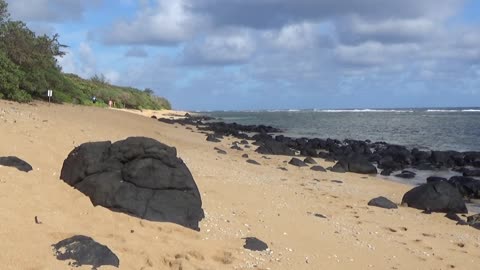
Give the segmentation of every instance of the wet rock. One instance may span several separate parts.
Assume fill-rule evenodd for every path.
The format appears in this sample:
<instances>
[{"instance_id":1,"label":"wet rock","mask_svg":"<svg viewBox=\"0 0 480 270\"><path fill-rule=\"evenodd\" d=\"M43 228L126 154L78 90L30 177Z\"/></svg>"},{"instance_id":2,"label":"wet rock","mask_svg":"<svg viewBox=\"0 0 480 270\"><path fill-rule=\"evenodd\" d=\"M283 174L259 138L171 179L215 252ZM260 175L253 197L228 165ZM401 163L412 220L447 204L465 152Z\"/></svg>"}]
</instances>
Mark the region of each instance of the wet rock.
<instances>
[{"instance_id":1,"label":"wet rock","mask_svg":"<svg viewBox=\"0 0 480 270\"><path fill-rule=\"evenodd\" d=\"M408 207L435 212L456 213L467 213L467 209L462 196L457 189L448 183L442 181L438 181L421 185L412 189L405 194L402 199L402 204L407 203Z\"/></svg>"},{"instance_id":2,"label":"wet rock","mask_svg":"<svg viewBox=\"0 0 480 270\"><path fill-rule=\"evenodd\" d=\"M388 199L382 196L369 200L368 205L388 209L397 209L398 207L397 205Z\"/></svg>"},{"instance_id":3,"label":"wet rock","mask_svg":"<svg viewBox=\"0 0 480 270\"><path fill-rule=\"evenodd\" d=\"M431 177L428 177L426 181L427 183L439 181L447 181L447 179L442 177L433 176L429 176Z\"/></svg>"},{"instance_id":4,"label":"wet rock","mask_svg":"<svg viewBox=\"0 0 480 270\"><path fill-rule=\"evenodd\" d=\"M475 228L480 230L480 214L475 214L477 215L474 215L467 217L467 224Z\"/></svg>"},{"instance_id":5,"label":"wet rock","mask_svg":"<svg viewBox=\"0 0 480 270\"><path fill-rule=\"evenodd\" d=\"M375 166L372 164L366 159L360 156L352 156L341 160L337 162L332 169L332 171L337 172L350 172L362 174L377 174L377 170Z\"/></svg>"},{"instance_id":6,"label":"wet rock","mask_svg":"<svg viewBox=\"0 0 480 270\"><path fill-rule=\"evenodd\" d=\"M466 169L465 171L464 169L463 176L470 177L480 177L480 171L479 169L475 170L470 169Z\"/></svg>"},{"instance_id":7,"label":"wet rock","mask_svg":"<svg viewBox=\"0 0 480 270\"><path fill-rule=\"evenodd\" d=\"M288 163L291 165L299 167L308 167L308 165L304 162L301 160L297 158L292 158Z\"/></svg>"},{"instance_id":8,"label":"wet rock","mask_svg":"<svg viewBox=\"0 0 480 270\"><path fill-rule=\"evenodd\" d=\"M176 149L149 138L141 137L132 137L113 143L108 141L102 142L85 143L74 149L64 162L60 178L89 197L93 205L100 205L115 211L121 212L152 221L172 222L187 227L198 230L198 223L204 216L200 194L191 173L181 159L176 156Z\"/></svg>"},{"instance_id":9,"label":"wet rock","mask_svg":"<svg viewBox=\"0 0 480 270\"><path fill-rule=\"evenodd\" d=\"M73 260L72 266L77 267L90 264L94 270L102 266L110 266L119 267L119 258L106 246L98 243L89 237L81 235L77 235L61 241L53 245L53 249L58 260Z\"/></svg>"},{"instance_id":10,"label":"wet rock","mask_svg":"<svg viewBox=\"0 0 480 270\"><path fill-rule=\"evenodd\" d=\"M23 160L17 157L13 156L9 156L5 157L0 157L0 165L9 167L13 167L19 170L19 171L28 172L32 170L33 169L32 166Z\"/></svg>"},{"instance_id":11,"label":"wet rock","mask_svg":"<svg viewBox=\"0 0 480 270\"><path fill-rule=\"evenodd\" d=\"M405 170L400 173L401 174L397 174L394 176L401 178L408 179L412 179L414 178L416 174L414 172L406 170Z\"/></svg>"},{"instance_id":12,"label":"wet rock","mask_svg":"<svg viewBox=\"0 0 480 270\"><path fill-rule=\"evenodd\" d=\"M448 184L449 183L456 187L462 196L469 198L480 198L480 180L477 180L473 178L460 176L453 176L448 180Z\"/></svg>"},{"instance_id":13,"label":"wet rock","mask_svg":"<svg viewBox=\"0 0 480 270\"><path fill-rule=\"evenodd\" d=\"M323 167L319 165L315 165L317 166L312 166L310 169L314 171L326 172L326 169Z\"/></svg>"},{"instance_id":14,"label":"wet rock","mask_svg":"<svg viewBox=\"0 0 480 270\"><path fill-rule=\"evenodd\" d=\"M245 145L249 145L249 142L246 140L242 140L241 139L240 144Z\"/></svg>"},{"instance_id":15,"label":"wet rock","mask_svg":"<svg viewBox=\"0 0 480 270\"><path fill-rule=\"evenodd\" d=\"M246 249L254 251L264 251L268 249L268 245L264 242L255 237L248 237L243 239L245 239L245 244L243 247Z\"/></svg>"},{"instance_id":16,"label":"wet rock","mask_svg":"<svg viewBox=\"0 0 480 270\"><path fill-rule=\"evenodd\" d=\"M380 174L384 176L390 176L393 172L393 170L389 169L383 169Z\"/></svg>"}]
</instances>

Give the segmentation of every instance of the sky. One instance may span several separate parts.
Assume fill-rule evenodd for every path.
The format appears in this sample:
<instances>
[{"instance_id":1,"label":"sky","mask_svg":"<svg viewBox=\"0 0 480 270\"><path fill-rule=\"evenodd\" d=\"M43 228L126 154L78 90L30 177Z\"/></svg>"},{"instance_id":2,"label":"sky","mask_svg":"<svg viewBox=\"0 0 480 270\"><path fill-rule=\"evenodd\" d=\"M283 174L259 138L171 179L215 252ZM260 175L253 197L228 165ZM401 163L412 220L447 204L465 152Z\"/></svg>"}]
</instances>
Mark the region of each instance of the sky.
<instances>
[{"instance_id":1,"label":"sky","mask_svg":"<svg viewBox=\"0 0 480 270\"><path fill-rule=\"evenodd\" d=\"M67 55L58 60L63 71L88 78L101 73L113 84L153 89L157 95L167 97L176 109L199 110L313 109L362 108L451 107L467 107L480 106L480 1L475 0L205 0L7 0L12 18L25 21L31 29L40 34L59 34L61 43L68 45Z\"/></svg>"}]
</instances>

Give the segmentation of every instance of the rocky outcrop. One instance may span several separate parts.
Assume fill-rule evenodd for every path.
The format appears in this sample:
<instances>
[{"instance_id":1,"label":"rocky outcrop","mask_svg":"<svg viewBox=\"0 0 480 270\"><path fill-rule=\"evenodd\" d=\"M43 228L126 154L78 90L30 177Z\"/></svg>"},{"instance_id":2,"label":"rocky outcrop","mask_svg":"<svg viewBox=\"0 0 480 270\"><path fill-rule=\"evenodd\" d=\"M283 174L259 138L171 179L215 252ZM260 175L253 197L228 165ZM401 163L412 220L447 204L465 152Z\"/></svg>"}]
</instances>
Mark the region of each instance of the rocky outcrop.
<instances>
[{"instance_id":1,"label":"rocky outcrop","mask_svg":"<svg viewBox=\"0 0 480 270\"><path fill-rule=\"evenodd\" d=\"M112 143L108 141L102 142L85 143L74 149L64 162L60 178L89 197L94 206L100 205L110 209L153 221L160 221L171 222L194 229L198 230L198 223L204 216L200 194L192 176L186 165L177 157L176 149L149 138L139 137L132 137L125 140Z\"/></svg>"},{"instance_id":2,"label":"rocky outcrop","mask_svg":"<svg viewBox=\"0 0 480 270\"><path fill-rule=\"evenodd\" d=\"M402 204L406 204L410 207L423 210L434 212L457 213L466 213L468 212L462 196L457 189L447 182L441 181L434 181L414 188L405 194L402 199Z\"/></svg>"}]
</instances>

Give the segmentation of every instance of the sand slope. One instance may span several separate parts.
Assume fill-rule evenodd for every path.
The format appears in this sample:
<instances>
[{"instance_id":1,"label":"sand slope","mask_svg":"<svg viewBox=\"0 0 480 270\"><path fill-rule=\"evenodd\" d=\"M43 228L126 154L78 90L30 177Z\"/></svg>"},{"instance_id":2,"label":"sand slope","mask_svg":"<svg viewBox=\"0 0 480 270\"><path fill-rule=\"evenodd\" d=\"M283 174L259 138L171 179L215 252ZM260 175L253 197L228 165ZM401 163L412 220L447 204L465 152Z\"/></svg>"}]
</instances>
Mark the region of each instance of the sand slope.
<instances>
[{"instance_id":1,"label":"sand slope","mask_svg":"<svg viewBox=\"0 0 480 270\"><path fill-rule=\"evenodd\" d=\"M246 163L241 152L229 149L230 137L219 144L205 142L205 136L180 126L167 125L146 117L114 110L67 105L50 105L43 103L28 105L0 101L0 156L16 155L30 163L35 170L24 174L12 168L0 167L0 238L0 269L70 269L66 262L56 261L50 245L76 234L84 234L110 247L120 257L120 269L375 269L478 269L480 262L480 231L466 226L457 226L441 214L424 215L417 210L401 207L397 210L388 210L366 206L369 199L382 195L398 203L408 186L353 174L320 173L287 165L288 157L277 156L266 159L253 152L254 148L244 151L263 165L259 166ZM192 231L173 224L144 221L99 207L93 207L88 198L58 179L63 160L74 147L87 141L120 140L130 136L147 136L176 147L179 155L190 169L202 194L206 217L201 224L201 232ZM269 244L271 250L264 252L252 252L242 249L243 237L256 236ZM219 155L212 149L216 146L228 151L228 155ZM35 215L43 224L34 224ZM288 168L286 172L278 169L279 165ZM328 218L315 217L315 212ZM340 179L343 183L331 182Z\"/></svg>"}]
</instances>

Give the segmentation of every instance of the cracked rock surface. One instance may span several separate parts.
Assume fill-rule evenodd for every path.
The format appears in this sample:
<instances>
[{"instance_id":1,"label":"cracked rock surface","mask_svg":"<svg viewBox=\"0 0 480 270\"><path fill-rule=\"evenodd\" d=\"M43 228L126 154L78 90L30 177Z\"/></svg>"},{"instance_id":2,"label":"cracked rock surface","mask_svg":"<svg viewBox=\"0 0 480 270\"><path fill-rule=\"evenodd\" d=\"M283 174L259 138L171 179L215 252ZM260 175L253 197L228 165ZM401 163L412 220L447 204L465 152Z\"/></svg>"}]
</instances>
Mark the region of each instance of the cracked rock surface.
<instances>
[{"instance_id":1,"label":"cracked rock surface","mask_svg":"<svg viewBox=\"0 0 480 270\"><path fill-rule=\"evenodd\" d=\"M192 176L189 170L182 160L177 157L176 149L150 138L140 137L131 137L113 144L109 141L85 143L74 149L64 161L60 178L89 197L94 206L100 205L110 209L153 221L171 222L197 230L199 222L204 216L200 194Z\"/></svg>"}]
</instances>

